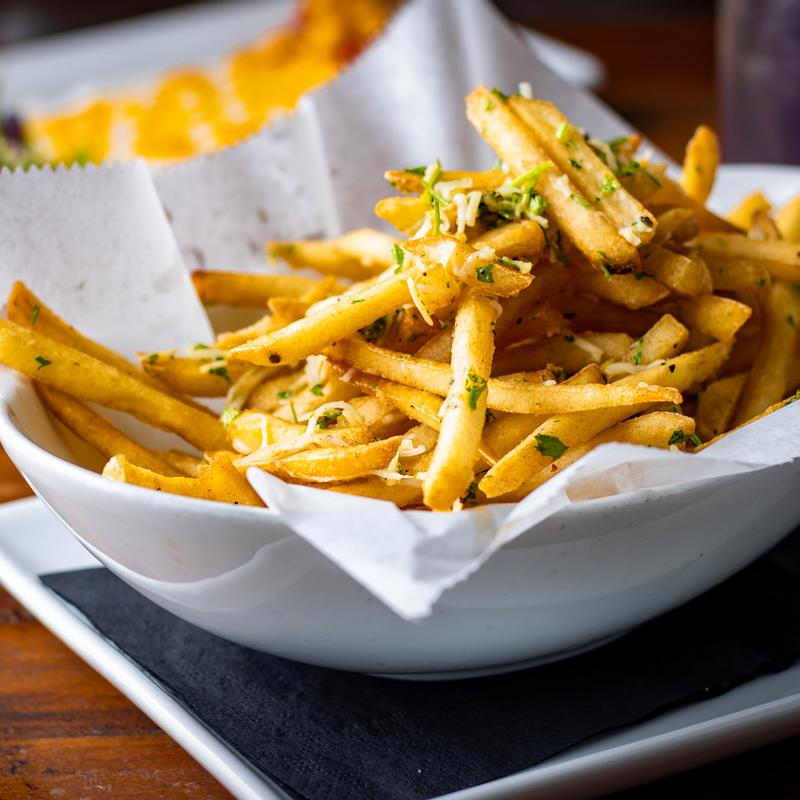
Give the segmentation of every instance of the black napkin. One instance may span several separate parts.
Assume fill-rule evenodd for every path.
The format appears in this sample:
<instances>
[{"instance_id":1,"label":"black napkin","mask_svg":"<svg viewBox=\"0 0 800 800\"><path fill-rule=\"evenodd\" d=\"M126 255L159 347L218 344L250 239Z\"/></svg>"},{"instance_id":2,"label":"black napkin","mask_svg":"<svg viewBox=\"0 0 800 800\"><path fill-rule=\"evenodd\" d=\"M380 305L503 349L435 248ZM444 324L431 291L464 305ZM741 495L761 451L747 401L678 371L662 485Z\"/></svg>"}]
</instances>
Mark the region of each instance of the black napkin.
<instances>
[{"instance_id":1,"label":"black napkin","mask_svg":"<svg viewBox=\"0 0 800 800\"><path fill-rule=\"evenodd\" d=\"M423 799L485 782L528 768L596 733L640 720L671 706L720 693L756 675L784 669L800 657L800 531L759 561L708 594L604 647L572 659L510 675L462 681L427 683L393 681L302 665L228 643L162 611L103 568L44 576L42 581L83 612L98 629L171 690L173 694L233 748L295 796L312 800L354 798Z\"/></svg>"}]
</instances>

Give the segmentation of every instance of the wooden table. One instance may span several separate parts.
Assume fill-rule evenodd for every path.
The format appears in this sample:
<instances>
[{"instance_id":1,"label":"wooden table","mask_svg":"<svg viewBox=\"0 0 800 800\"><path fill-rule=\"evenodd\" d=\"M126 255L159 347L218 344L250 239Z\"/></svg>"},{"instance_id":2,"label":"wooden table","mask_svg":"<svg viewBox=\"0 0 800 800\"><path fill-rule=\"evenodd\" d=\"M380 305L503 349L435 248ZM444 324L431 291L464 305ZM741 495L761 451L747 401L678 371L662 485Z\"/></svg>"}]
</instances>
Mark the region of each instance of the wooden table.
<instances>
[{"instance_id":1,"label":"wooden table","mask_svg":"<svg viewBox=\"0 0 800 800\"><path fill-rule=\"evenodd\" d=\"M228 798L228 793L144 715L0 590L0 796L1 800L128 798ZM673 157L679 160L685 141L699 122L714 122L712 25L709 16L698 15L676 22L667 20L655 30L652 23L539 24L538 29L596 53L607 66L609 78L602 97ZM622 794L618 798L749 798L798 798L798 762L800 739L792 740ZM9 474L8 466L0 460L0 500L23 495L24 487Z\"/></svg>"}]
</instances>

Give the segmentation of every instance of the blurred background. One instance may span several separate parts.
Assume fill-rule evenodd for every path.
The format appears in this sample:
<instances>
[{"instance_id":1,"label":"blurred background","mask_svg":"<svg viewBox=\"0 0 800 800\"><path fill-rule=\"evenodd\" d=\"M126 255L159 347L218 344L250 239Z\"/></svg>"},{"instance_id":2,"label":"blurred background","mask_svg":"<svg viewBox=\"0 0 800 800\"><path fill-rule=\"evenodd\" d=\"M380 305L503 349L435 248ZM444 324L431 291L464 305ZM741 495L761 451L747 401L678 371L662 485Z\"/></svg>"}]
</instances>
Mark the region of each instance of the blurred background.
<instances>
[{"instance_id":1,"label":"blurred background","mask_svg":"<svg viewBox=\"0 0 800 800\"><path fill-rule=\"evenodd\" d=\"M382 29L399 3L395 0L240 0L196 3L158 0L64 3L53 0L0 0L0 90L4 143L0 143L0 163L50 161L80 162L137 156L165 164L235 142L291 108L303 92L335 76ZM800 78L800 0L606 0L602 3L574 0L568 6L524 0L493 0L506 15L520 24L578 49L559 53L581 80L677 161L695 126L703 121L720 129L727 160L798 161L794 131L800 110L795 73ZM124 46L103 52L96 42L110 31L134 41L143 31L150 35L154 64L125 63ZM174 36L158 38L153 28L171 21ZM80 50L93 55L93 62L80 64ZM247 24L247 42L233 27ZM197 28L183 21L203 19L208 23ZM220 52L213 47L214 26L220 39Z\"/></svg>"}]
</instances>

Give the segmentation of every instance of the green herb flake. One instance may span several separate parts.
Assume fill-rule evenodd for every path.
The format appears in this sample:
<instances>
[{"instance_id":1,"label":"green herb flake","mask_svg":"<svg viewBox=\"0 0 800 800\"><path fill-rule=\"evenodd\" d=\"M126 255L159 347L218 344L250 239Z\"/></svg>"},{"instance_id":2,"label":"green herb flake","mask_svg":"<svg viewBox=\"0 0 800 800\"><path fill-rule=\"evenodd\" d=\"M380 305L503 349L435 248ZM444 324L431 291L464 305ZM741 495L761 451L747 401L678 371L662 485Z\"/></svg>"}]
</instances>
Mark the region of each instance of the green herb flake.
<instances>
[{"instance_id":1,"label":"green herb flake","mask_svg":"<svg viewBox=\"0 0 800 800\"><path fill-rule=\"evenodd\" d=\"M560 124L556 130L555 134L558 141L565 144L569 141L570 134L569 127L568 123L565 121Z\"/></svg>"},{"instance_id":2,"label":"green herb flake","mask_svg":"<svg viewBox=\"0 0 800 800\"><path fill-rule=\"evenodd\" d=\"M536 448L543 456L550 457L555 460L561 457L568 448L558 437L545 434L538 434L535 436L536 444Z\"/></svg>"},{"instance_id":3,"label":"green herb flake","mask_svg":"<svg viewBox=\"0 0 800 800\"><path fill-rule=\"evenodd\" d=\"M469 407L473 410L477 410L477 403L480 397L487 388L487 381L471 372L469 372L465 385Z\"/></svg>"},{"instance_id":4,"label":"green herb flake","mask_svg":"<svg viewBox=\"0 0 800 800\"><path fill-rule=\"evenodd\" d=\"M288 399L294 396L294 391L290 390L282 390L277 393L277 397L281 399Z\"/></svg>"},{"instance_id":5,"label":"green herb flake","mask_svg":"<svg viewBox=\"0 0 800 800\"><path fill-rule=\"evenodd\" d=\"M422 176L426 173L427 166L421 166L406 168L404 170L405 173Z\"/></svg>"},{"instance_id":6,"label":"green herb flake","mask_svg":"<svg viewBox=\"0 0 800 800\"><path fill-rule=\"evenodd\" d=\"M385 316L377 318L374 322L360 330L361 335L369 342L373 342L380 338L387 330L387 319Z\"/></svg>"},{"instance_id":7,"label":"green herb flake","mask_svg":"<svg viewBox=\"0 0 800 800\"><path fill-rule=\"evenodd\" d=\"M488 112L493 111L496 106L493 100L490 99L486 101L485 110Z\"/></svg>"},{"instance_id":8,"label":"green herb flake","mask_svg":"<svg viewBox=\"0 0 800 800\"><path fill-rule=\"evenodd\" d=\"M640 163L635 160L630 160L620 166L616 174L621 177L633 176L638 174L642 168Z\"/></svg>"},{"instance_id":9,"label":"green herb flake","mask_svg":"<svg viewBox=\"0 0 800 800\"><path fill-rule=\"evenodd\" d=\"M32 309L31 314L31 325L35 327L40 312L40 308L38 304L35 304Z\"/></svg>"},{"instance_id":10,"label":"green herb flake","mask_svg":"<svg viewBox=\"0 0 800 800\"><path fill-rule=\"evenodd\" d=\"M354 304L364 303L362 302L366 301L362 298L358 299L356 299L351 301L351 305Z\"/></svg>"},{"instance_id":11,"label":"green herb flake","mask_svg":"<svg viewBox=\"0 0 800 800\"><path fill-rule=\"evenodd\" d=\"M228 370L226 366L219 366L221 367L216 367L209 370L209 374L215 375L222 378L228 383L232 383L231 379L229 375Z\"/></svg>"},{"instance_id":12,"label":"green herb flake","mask_svg":"<svg viewBox=\"0 0 800 800\"><path fill-rule=\"evenodd\" d=\"M695 433L691 433L688 438L691 443L696 447L702 445L702 441Z\"/></svg>"},{"instance_id":13,"label":"green herb flake","mask_svg":"<svg viewBox=\"0 0 800 800\"><path fill-rule=\"evenodd\" d=\"M791 314L787 314L786 318L786 322L791 326L795 328L796 322L793 315Z\"/></svg>"},{"instance_id":14,"label":"green herb flake","mask_svg":"<svg viewBox=\"0 0 800 800\"><path fill-rule=\"evenodd\" d=\"M643 352L643 337L639 337L636 341L637 345L632 361L633 364L637 366L641 365L642 356Z\"/></svg>"},{"instance_id":15,"label":"green herb flake","mask_svg":"<svg viewBox=\"0 0 800 800\"><path fill-rule=\"evenodd\" d=\"M493 272L493 265L490 263L476 268L476 274L478 282L489 283L494 283Z\"/></svg>"},{"instance_id":16,"label":"green herb flake","mask_svg":"<svg viewBox=\"0 0 800 800\"><path fill-rule=\"evenodd\" d=\"M581 170L582 168L582 164L578 161L572 158L570 158L569 160L568 158L568 163L576 170Z\"/></svg>"},{"instance_id":17,"label":"green herb flake","mask_svg":"<svg viewBox=\"0 0 800 800\"><path fill-rule=\"evenodd\" d=\"M611 194L621 188L621 185L617 179L611 174L607 174L605 177L601 186L601 192L607 195Z\"/></svg>"},{"instance_id":18,"label":"green herb flake","mask_svg":"<svg viewBox=\"0 0 800 800\"><path fill-rule=\"evenodd\" d=\"M575 194L571 194L570 199L577 204L585 208L590 208L590 203L584 198L580 196Z\"/></svg>"},{"instance_id":19,"label":"green herb flake","mask_svg":"<svg viewBox=\"0 0 800 800\"><path fill-rule=\"evenodd\" d=\"M667 445L671 446L685 443L687 438L684 432L680 429L676 429L671 435L668 440Z\"/></svg>"},{"instance_id":20,"label":"green herb flake","mask_svg":"<svg viewBox=\"0 0 800 800\"><path fill-rule=\"evenodd\" d=\"M323 396L324 383L318 383L311 387L310 391L311 391L312 395L319 397Z\"/></svg>"},{"instance_id":21,"label":"green herb flake","mask_svg":"<svg viewBox=\"0 0 800 800\"><path fill-rule=\"evenodd\" d=\"M520 267L513 260L506 257L502 257L498 259L498 263L508 267L517 271L520 271Z\"/></svg>"},{"instance_id":22,"label":"green herb flake","mask_svg":"<svg viewBox=\"0 0 800 800\"><path fill-rule=\"evenodd\" d=\"M193 349L196 350L202 350L209 349L209 346L205 344L199 343L194 345Z\"/></svg>"},{"instance_id":23,"label":"green herb flake","mask_svg":"<svg viewBox=\"0 0 800 800\"><path fill-rule=\"evenodd\" d=\"M477 500L477 491L478 487L477 483L473 482L468 485L467 491L461 499L461 503L465 506L475 505Z\"/></svg>"},{"instance_id":24,"label":"green herb flake","mask_svg":"<svg viewBox=\"0 0 800 800\"><path fill-rule=\"evenodd\" d=\"M153 364L157 362L159 358L159 354L158 352L154 352L150 354L149 354L146 359L148 364Z\"/></svg>"},{"instance_id":25,"label":"green herb flake","mask_svg":"<svg viewBox=\"0 0 800 800\"><path fill-rule=\"evenodd\" d=\"M224 428L227 430L228 425L234 420L241 414L241 410L234 407L230 406L225 408L220 418Z\"/></svg>"},{"instance_id":26,"label":"green herb flake","mask_svg":"<svg viewBox=\"0 0 800 800\"><path fill-rule=\"evenodd\" d=\"M563 337L565 342L569 343L573 343L575 340L575 336L571 334L568 334Z\"/></svg>"},{"instance_id":27,"label":"green herb flake","mask_svg":"<svg viewBox=\"0 0 800 800\"><path fill-rule=\"evenodd\" d=\"M337 424L337 420L342 416L342 411L337 409L329 409L322 413L316 420L316 426L321 429L327 429Z\"/></svg>"},{"instance_id":28,"label":"green herb flake","mask_svg":"<svg viewBox=\"0 0 800 800\"><path fill-rule=\"evenodd\" d=\"M494 87L491 91L491 94L498 98L501 102L505 102L508 100L508 96L498 88Z\"/></svg>"},{"instance_id":29,"label":"green herb flake","mask_svg":"<svg viewBox=\"0 0 800 800\"><path fill-rule=\"evenodd\" d=\"M759 288L762 288L766 283L766 279L762 278L760 278L754 281L754 285Z\"/></svg>"},{"instance_id":30,"label":"green herb flake","mask_svg":"<svg viewBox=\"0 0 800 800\"><path fill-rule=\"evenodd\" d=\"M40 355L35 357L35 361L39 364L37 371L38 371L47 366L53 363L52 361Z\"/></svg>"},{"instance_id":31,"label":"green herb flake","mask_svg":"<svg viewBox=\"0 0 800 800\"><path fill-rule=\"evenodd\" d=\"M294 402L292 399L289 404L291 412L292 412L293 420L296 423L300 422L299 421L298 416L295 409Z\"/></svg>"},{"instance_id":32,"label":"green herb flake","mask_svg":"<svg viewBox=\"0 0 800 800\"><path fill-rule=\"evenodd\" d=\"M392 247L392 258L396 268L395 273L399 272L402 268L404 263L404 258L405 252L399 244L395 243Z\"/></svg>"},{"instance_id":33,"label":"green herb flake","mask_svg":"<svg viewBox=\"0 0 800 800\"><path fill-rule=\"evenodd\" d=\"M530 170L514 179L511 183L512 187L519 188L533 189L540 176L545 172L553 168L553 163L549 161L538 164Z\"/></svg>"}]
</instances>

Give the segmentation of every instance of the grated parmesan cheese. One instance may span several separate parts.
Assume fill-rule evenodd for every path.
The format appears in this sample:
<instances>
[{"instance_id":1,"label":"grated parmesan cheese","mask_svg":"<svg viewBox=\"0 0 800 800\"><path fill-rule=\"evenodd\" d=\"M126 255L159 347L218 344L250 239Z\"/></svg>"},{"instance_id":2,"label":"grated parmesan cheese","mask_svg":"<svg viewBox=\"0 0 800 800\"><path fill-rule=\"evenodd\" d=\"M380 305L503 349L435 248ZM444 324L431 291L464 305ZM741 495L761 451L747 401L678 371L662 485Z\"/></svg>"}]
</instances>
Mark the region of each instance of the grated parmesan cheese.
<instances>
[{"instance_id":1,"label":"grated parmesan cheese","mask_svg":"<svg viewBox=\"0 0 800 800\"><path fill-rule=\"evenodd\" d=\"M635 247L641 246L641 240L639 236L633 231L632 227L628 226L619 229L618 232L625 240Z\"/></svg>"},{"instance_id":2,"label":"grated parmesan cheese","mask_svg":"<svg viewBox=\"0 0 800 800\"><path fill-rule=\"evenodd\" d=\"M231 386L226 396L225 407L241 410L252 392L272 371L270 367L257 367L248 370Z\"/></svg>"},{"instance_id":3,"label":"grated parmesan cheese","mask_svg":"<svg viewBox=\"0 0 800 800\"><path fill-rule=\"evenodd\" d=\"M664 365L666 361L662 359L643 365L636 365L629 362L613 362L608 364L603 367L603 372L608 378L612 379L637 373L648 369L651 367ZM643 385L641 382L639 385Z\"/></svg>"},{"instance_id":4,"label":"grated parmesan cheese","mask_svg":"<svg viewBox=\"0 0 800 800\"><path fill-rule=\"evenodd\" d=\"M553 186L561 192L564 196L568 197L572 194L571 190L569 180L566 175L561 175L553 181Z\"/></svg>"},{"instance_id":5,"label":"grated parmesan cheese","mask_svg":"<svg viewBox=\"0 0 800 800\"><path fill-rule=\"evenodd\" d=\"M587 353L594 362L601 363L604 353L603 349L581 337L575 335L573 343L580 349Z\"/></svg>"},{"instance_id":6,"label":"grated parmesan cheese","mask_svg":"<svg viewBox=\"0 0 800 800\"><path fill-rule=\"evenodd\" d=\"M318 419L324 415L327 410L334 409L341 411L341 418L346 421L348 427L363 427L365 423L363 418L357 410L349 403L345 401L332 401L323 404L313 411L309 417L306 430L306 434L312 434L315 432Z\"/></svg>"},{"instance_id":7,"label":"grated parmesan cheese","mask_svg":"<svg viewBox=\"0 0 800 800\"><path fill-rule=\"evenodd\" d=\"M408 276L407 283L412 300L422 317L428 325L433 326L433 319L424 304L418 292L416 285L412 276Z\"/></svg>"},{"instance_id":8,"label":"grated parmesan cheese","mask_svg":"<svg viewBox=\"0 0 800 800\"><path fill-rule=\"evenodd\" d=\"M473 179L469 177L447 181L441 181L436 183L436 189L446 200L450 200L453 192L458 190L471 188L473 184Z\"/></svg>"},{"instance_id":9,"label":"grated parmesan cheese","mask_svg":"<svg viewBox=\"0 0 800 800\"><path fill-rule=\"evenodd\" d=\"M530 82L525 81L518 83L518 89L520 96L526 99L532 99L533 97L532 87Z\"/></svg>"},{"instance_id":10,"label":"grated parmesan cheese","mask_svg":"<svg viewBox=\"0 0 800 800\"><path fill-rule=\"evenodd\" d=\"M465 222L466 226L471 227L477 223L477 218L482 195L479 191L472 191L467 194L467 203L465 213Z\"/></svg>"}]
</instances>

